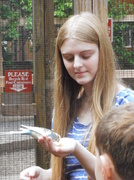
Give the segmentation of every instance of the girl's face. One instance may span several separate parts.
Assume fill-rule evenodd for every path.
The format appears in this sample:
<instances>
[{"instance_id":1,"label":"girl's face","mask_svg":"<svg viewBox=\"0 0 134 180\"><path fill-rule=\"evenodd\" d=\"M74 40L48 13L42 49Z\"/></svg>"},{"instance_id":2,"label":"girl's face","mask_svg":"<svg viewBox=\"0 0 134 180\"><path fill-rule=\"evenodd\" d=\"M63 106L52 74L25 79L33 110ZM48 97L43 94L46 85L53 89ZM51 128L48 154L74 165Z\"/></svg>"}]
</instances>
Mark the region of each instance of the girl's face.
<instances>
[{"instance_id":1,"label":"girl's face","mask_svg":"<svg viewBox=\"0 0 134 180\"><path fill-rule=\"evenodd\" d=\"M99 50L97 45L92 43L88 43L74 39L69 38L71 39L66 39L62 45L60 50L62 55L64 65L70 76L79 84L84 86L87 85L92 85L94 79L96 75L98 69L99 55Z\"/></svg>"}]
</instances>

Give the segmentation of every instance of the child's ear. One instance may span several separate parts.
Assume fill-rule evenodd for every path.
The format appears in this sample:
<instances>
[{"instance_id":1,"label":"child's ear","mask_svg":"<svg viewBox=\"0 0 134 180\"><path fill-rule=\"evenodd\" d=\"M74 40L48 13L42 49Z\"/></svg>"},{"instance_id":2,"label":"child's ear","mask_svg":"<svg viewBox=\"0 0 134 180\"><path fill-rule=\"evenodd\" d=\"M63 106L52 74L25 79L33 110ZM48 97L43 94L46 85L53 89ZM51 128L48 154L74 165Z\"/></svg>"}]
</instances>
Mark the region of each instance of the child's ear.
<instances>
[{"instance_id":1,"label":"child's ear","mask_svg":"<svg viewBox=\"0 0 134 180\"><path fill-rule=\"evenodd\" d=\"M100 157L102 164L102 173L104 177L104 180L112 180L112 177L113 165L111 161L109 156L106 154L101 155Z\"/></svg>"}]
</instances>

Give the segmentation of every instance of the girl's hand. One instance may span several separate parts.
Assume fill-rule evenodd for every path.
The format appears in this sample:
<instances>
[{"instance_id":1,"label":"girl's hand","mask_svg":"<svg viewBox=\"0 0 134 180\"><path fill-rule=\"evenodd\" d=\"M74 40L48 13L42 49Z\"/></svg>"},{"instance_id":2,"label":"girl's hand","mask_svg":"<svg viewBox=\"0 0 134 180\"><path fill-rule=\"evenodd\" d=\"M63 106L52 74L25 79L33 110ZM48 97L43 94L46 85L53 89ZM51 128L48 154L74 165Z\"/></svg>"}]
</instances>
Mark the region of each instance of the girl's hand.
<instances>
[{"instance_id":1,"label":"girl's hand","mask_svg":"<svg viewBox=\"0 0 134 180\"><path fill-rule=\"evenodd\" d=\"M39 137L38 142L43 145L44 148L48 151L54 155L58 157L65 157L65 156L70 154L74 152L76 147L77 141L73 139L69 138L61 138L59 142L53 142L51 138L50 137L42 136L44 137Z\"/></svg>"},{"instance_id":2,"label":"girl's hand","mask_svg":"<svg viewBox=\"0 0 134 180\"><path fill-rule=\"evenodd\" d=\"M49 180L51 179L51 175L52 175L51 169L45 170L37 166L33 166L33 167L28 168L24 170L20 173L20 180Z\"/></svg>"}]
</instances>

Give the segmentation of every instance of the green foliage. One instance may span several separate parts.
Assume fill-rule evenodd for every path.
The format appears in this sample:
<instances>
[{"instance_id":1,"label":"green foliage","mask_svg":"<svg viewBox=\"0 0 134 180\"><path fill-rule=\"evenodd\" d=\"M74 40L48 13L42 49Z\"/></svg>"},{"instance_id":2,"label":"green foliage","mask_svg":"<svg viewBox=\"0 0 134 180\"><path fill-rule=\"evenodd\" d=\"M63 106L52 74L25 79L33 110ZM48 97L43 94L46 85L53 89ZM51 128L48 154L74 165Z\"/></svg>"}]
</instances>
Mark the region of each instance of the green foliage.
<instances>
[{"instance_id":1,"label":"green foliage","mask_svg":"<svg viewBox=\"0 0 134 180\"><path fill-rule=\"evenodd\" d=\"M19 33L17 28L20 22L18 21L22 18L26 20L25 21L24 29L28 29L31 34L32 28L32 0L10 0L6 1L3 0L0 6L0 18L3 20L7 21L7 22L6 26L1 28L1 33L4 35L2 36L4 40L7 39L17 40L19 37ZM54 17L62 18L67 17L72 14L72 0L54 0Z\"/></svg>"},{"instance_id":2,"label":"green foliage","mask_svg":"<svg viewBox=\"0 0 134 180\"><path fill-rule=\"evenodd\" d=\"M134 11L134 4L129 4L125 2L118 1L112 0L108 0L108 17L114 18L112 19L114 20L113 27L113 47L117 57L117 59L122 68L126 68L126 69L134 67L134 51L132 50L128 50L125 46L129 45L126 43L129 39L129 31L134 34L134 22L121 22L120 20L128 15L133 13ZM134 44L134 40L131 36L131 44Z\"/></svg>"},{"instance_id":3,"label":"green foliage","mask_svg":"<svg viewBox=\"0 0 134 180\"><path fill-rule=\"evenodd\" d=\"M25 32L25 37L22 38L25 40L25 43L28 38L30 39L31 38L32 30L32 0L3 0L0 4L0 18L2 21L0 28L2 40L2 52L4 60L10 65L13 54L11 49L9 49L9 48L5 42L8 41L8 42L12 42L12 44L16 41L21 37L21 34L19 30L19 26L21 26L24 28ZM21 23L21 19L23 23L22 25ZM24 47L24 44L23 45Z\"/></svg>"},{"instance_id":4,"label":"green foliage","mask_svg":"<svg viewBox=\"0 0 134 180\"><path fill-rule=\"evenodd\" d=\"M12 58L12 54L9 49L6 43L3 42L2 45L3 57L4 61L6 61L8 65L9 65L11 61L10 61ZM6 50L5 51L5 49L6 49Z\"/></svg>"},{"instance_id":5,"label":"green foliage","mask_svg":"<svg viewBox=\"0 0 134 180\"><path fill-rule=\"evenodd\" d=\"M22 38L25 39L31 39L32 29L32 0L3 0L0 4L0 19L2 20L2 24L0 27L0 29L2 37L2 42L7 41L13 42L18 40L21 35L18 27L21 26L23 27L26 33L25 37ZM54 17L62 18L67 17L72 14L72 0L54 0ZM3 51L3 56L6 60L10 58L11 61L12 54L5 43L2 43ZM23 24L21 24L20 20L21 20L25 23ZM6 51L3 50L6 49ZM10 53L10 57L9 55Z\"/></svg>"},{"instance_id":6,"label":"green foliage","mask_svg":"<svg viewBox=\"0 0 134 180\"><path fill-rule=\"evenodd\" d=\"M70 16L72 13L72 0L54 0L54 17L63 18Z\"/></svg>"},{"instance_id":7,"label":"green foliage","mask_svg":"<svg viewBox=\"0 0 134 180\"><path fill-rule=\"evenodd\" d=\"M1 5L0 6L0 18L5 21L5 24L7 25L2 25L1 29L2 39L3 40L17 40L19 37L19 31L17 27L20 25L20 19L24 19L25 20L24 29L28 30L27 33L29 33L29 38L32 31L32 0L9 0L7 1L2 1ZM67 17L72 14L72 0L54 0L54 17L62 18Z\"/></svg>"},{"instance_id":8,"label":"green foliage","mask_svg":"<svg viewBox=\"0 0 134 180\"><path fill-rule=\"evenodd\" d=\"M120 0L117 1L113 0L108 0L108 13L109 17L113 18L115 20L119 20L119 19L124 17L129 14L131 14L134 10L134 6L133 4L129 4L125 2L123 2Z\"/></svg>"},{"instance_id":9,"label":"green foliage","mask_svg":"<svg viewBox=\"0 0 134 180\"><path fill-rule=\"evenodd\" d=\"M5 20L4 23L1 28L2 40L17 40L19 37L19 31L17 27L20 25L20 20L21 18L25 19L26 24L25 22L24 28L29 30L30 34L31 33L32 27L32 0L10 0L6 1L3 1L0 6L0 18L3 20Z\"/></svg>"},{"instance_id":10,"label":"green foliage","mask_svg":"<svg viewBox=\"0 0 134 180\"><path fill-rule=\"evenodd\" d=\"M19 31L18 26L20 26L20 19L24 19L25 23L21 25L23 26L25 31L26 31L26 37L24 37L24 39L31 38L32 30L32 0L3 0L0 5L0 17L3 21L2 26L0 26L0 30L2 35L2 42L6 41L10 41L12 42L17 41L20 36L20 32ZM116 54L118 60L120 64L124 64L125 63L130 65L134 65L134 50L130 51L125 48L126 44L126 39L128 39L128 31L130 28L133 32L134 30L134 22L132 23L124 22L120 22L120 19L125 17L125 16L134 12L134 4L124 2L121 2L121 0L116 1L114 0L108 0L108 16L114 19L113 28L113 47ZM72 5L72 0L54 0L54 17L63 18L69 17L72 13L73 10ZM5 43L2 43L2 48L7 50L8 51L3 53L4 59L10 59L12 58L12 54ZM134 37L131 41L131 43L134 44ZM124 66L128 68L126 65Z\"/></svg>"}]
</instances>

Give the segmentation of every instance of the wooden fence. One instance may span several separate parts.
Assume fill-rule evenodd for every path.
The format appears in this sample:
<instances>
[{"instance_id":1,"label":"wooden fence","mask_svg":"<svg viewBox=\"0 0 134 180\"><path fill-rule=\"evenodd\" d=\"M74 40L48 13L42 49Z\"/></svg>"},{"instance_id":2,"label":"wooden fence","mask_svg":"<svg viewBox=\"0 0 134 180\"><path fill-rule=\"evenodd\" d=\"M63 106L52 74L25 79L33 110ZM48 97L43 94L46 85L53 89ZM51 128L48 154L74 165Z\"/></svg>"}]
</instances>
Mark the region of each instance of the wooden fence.
<instances>
[{"instance_id":1,"label":"wooden fence","mask_svg":"<svg viewBox=\"0 0 134 180\"><path fill-rule=\"evenodd\" d=\"M36 115L36 104L34 102L34 97L33 93L2 93L0 94L1 106L1 111L2 115L12 116L19 115L27 116L32 115ZM130 86L134 87L134 81L132 80L134 77L134 70L117 70L117 77L124 79L125 82ZM5 76L0 76L0 88L4 88L5 86ZM52 83L48 82L48 83L50 87ZM32 85L33 83L33 75L32 77Z\"/></svg>"}]
</instances>

